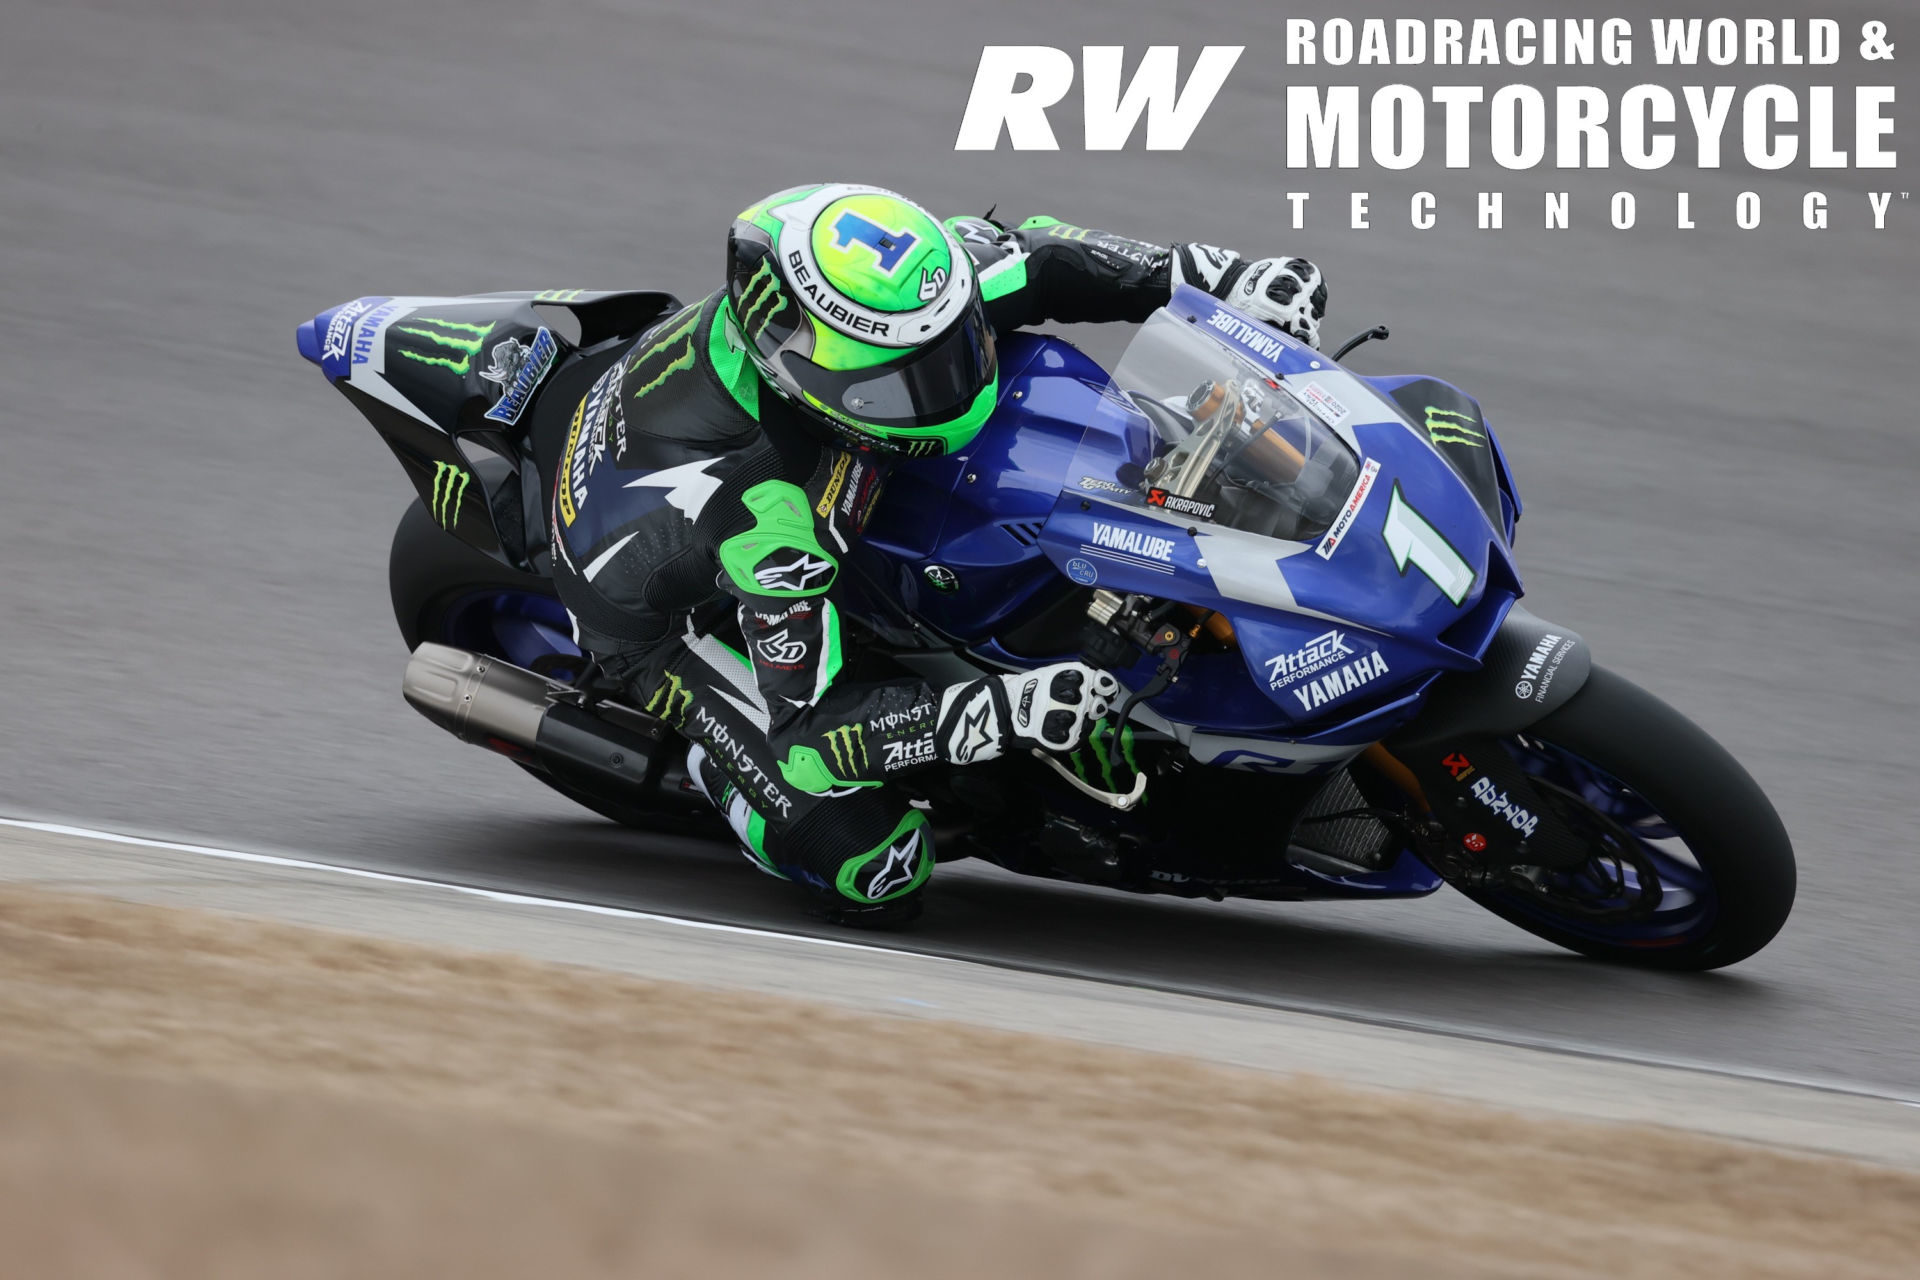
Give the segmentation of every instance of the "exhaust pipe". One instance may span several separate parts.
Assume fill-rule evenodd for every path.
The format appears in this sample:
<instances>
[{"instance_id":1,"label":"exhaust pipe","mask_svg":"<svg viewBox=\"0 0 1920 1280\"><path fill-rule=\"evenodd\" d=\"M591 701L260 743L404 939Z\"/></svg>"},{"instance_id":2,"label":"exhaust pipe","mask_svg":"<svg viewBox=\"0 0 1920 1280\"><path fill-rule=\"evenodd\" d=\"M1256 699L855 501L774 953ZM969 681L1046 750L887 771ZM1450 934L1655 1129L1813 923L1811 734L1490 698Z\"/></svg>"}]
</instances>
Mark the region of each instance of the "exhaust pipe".
<instances>
[{"instance_id":1,"label":"exhaust pipe","mask_svg":"<svg viewBox=\"0 0 1920 1280\"><path fill-rule=\"evenodd\" d=\"M611 789L626 802L658 804L665 798L654 767L665 725L639 712L615 707L619 722L561 699L570 687L496 658L434 643L422 643L410 658L402 682L403 697L425 717L463 741L483 746L581 786Z\"/></svg>"}]
</instances>

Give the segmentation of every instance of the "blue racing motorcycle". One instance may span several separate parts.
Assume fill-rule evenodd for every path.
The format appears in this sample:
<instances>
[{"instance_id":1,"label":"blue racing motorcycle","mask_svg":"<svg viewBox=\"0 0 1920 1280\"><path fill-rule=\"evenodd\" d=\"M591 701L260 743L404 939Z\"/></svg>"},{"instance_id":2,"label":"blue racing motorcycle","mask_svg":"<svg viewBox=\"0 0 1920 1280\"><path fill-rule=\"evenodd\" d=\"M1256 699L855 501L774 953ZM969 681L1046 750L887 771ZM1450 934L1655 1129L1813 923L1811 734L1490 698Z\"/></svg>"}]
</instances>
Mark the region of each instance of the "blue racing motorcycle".
<instances>
[{"instance_id":1,"label":"blue racing motorcycle","mask_svg":"<svg viewBox=\"0 0 1920 1280\"><path fill-rule=\"evenodd\" d=\"M1445 883L1539 937L1598 958L1674 970L1715 968L1751 956L1781 929L1795 893L1790 841L1765 794L1723 747L1653 696L1593 663L1580 635L1525 611L1512 548L1521 505L1498 440L1475 399L1430 376L1360 377L1339 362L1363 335L1330 358L1198 291L1182 287L1137 333L1111 375L1065 341L1022 332L1002 341L999 410L968 450L899 468L834 590L863 662L914 670L935 684L1075 657L1113 671L1129 694L1079 753L905 776L941 829L941 858L976 856L1016 872L1138 891L1220 899L1396 898L1430 894ZM503 753L569 797L640 831L725 831L684 779L684 743L638 709L594 695L547 573L546 501L571 408L635 335L680 304L663 293L560 291L451 297L361 297L300 326L299 347L384 436L420 494L397 528L389 569L396 619L413 656L403 687L410 702L455 734ZM433 342L388 340L425 329Z\"/></svg>"}]
</instances>

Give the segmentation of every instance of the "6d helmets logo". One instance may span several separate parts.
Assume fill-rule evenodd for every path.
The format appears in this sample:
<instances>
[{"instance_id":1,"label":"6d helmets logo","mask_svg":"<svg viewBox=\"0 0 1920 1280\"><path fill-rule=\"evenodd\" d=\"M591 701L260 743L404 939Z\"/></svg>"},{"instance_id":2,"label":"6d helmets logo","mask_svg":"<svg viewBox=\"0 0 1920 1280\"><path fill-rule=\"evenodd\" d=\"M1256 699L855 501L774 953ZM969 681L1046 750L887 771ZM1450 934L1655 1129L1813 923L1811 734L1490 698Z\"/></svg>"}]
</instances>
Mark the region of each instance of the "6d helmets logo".
<instances>
[{"instance_id":1,"label":"6d helmets logo","mask_svg":"<svg viewBox=\"0 0 1920 1280\"><path fill-rule=\"evenodd\" d=\"M790 667L802 663L808 652L807 642L789 636L789 629L782 626L780 630L757 641L756 650L765 661L774 666Z\"/></svg>"}]
</instances>

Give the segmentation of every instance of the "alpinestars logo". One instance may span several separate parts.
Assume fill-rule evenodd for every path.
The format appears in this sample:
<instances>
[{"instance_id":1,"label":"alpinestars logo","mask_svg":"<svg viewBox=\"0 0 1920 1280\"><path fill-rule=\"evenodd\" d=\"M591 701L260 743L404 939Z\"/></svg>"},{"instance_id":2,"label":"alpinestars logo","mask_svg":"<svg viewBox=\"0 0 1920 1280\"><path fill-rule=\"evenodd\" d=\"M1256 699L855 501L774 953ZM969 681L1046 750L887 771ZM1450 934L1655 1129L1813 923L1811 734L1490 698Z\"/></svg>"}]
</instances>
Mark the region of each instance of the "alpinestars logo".
<instances>
[{"instance_id":1,"label":"alpinestars logo","mask_svg":"<svg viewBox=\"0 0 1920 1280\"><path fill-rule=\"evenodd\" d=\"M771 665L790 667L798 664L804 660L808 652L807 642L790 637L788 629L784 627L778 631L757 641L755 647L760 656Z\"/></svg>"},{"instance_id":2,"label":"alpinestars logo","mask_svg":"<svg viewBox=\"0 0 1920 1280\"><path fill-rule=\"evenodd\" d=\"M980 754L996 746L998 737L992 697L989 689L982 687L961 713L948 745L948 756L955 764L968 765L977 758L991 758Z\"/></svg>"},{"instance_id":3,"label":"alpinestars logo","mask_svg":"<svg viewBox=\"0 0 1920 1280\"><path fill-rule=\"evenodd\" d=\"M869 759L864 740L864 727L858 724L836 727L823 735L830 748L837 775L844 777L868 767Z\"/></svg>"},{"instance_id":4,"label":"alpinestars logo","mask_svg":"<svg viewBox=\"0 0 1920 1280\"><path fill-rule=\"evenodd\" d=\"M460 504L471 478L470 473L454 465L436 461L433 485L431 514L440 526L450 531L457 527L460 514Z\"/></svg>"},{"instance_id":5,"label":"alpinestars logo","mask_svg":"<svg viewBox=\"0 0 1920 1280\"><path fill-rule=\"evenodd\" d=\"M922 737L917 739L885 744L883 768L887 772L935 763L937 759L935 743L931 737Z\"/></svg>"},{"instance_id":6,"label":"alpinestars logo","mask_svg":"<svg viewBox=\"0 0 1920 1280\"><path fill-rule=\"evenodd\" d=\"M674 728L683 727L691 699L691 691L677 674L667 673L643 709L658 717Z\"/></svg>"},{"instance_id":7,"label":"alpinestars logo","mask_svg":"<svg viewBox=\"0 0 1920 1280\"><path fill-rule=\"evenodd\" d=\"M430 345L422 352L405 347L398 348L398 355L427 365L445 368L463 378L471 371L473 359L479 352L487 336L497 327L495 323L478 325L428 317L417 317L408 325L394 328L393 332L421 338Z\"/></svg>"},{"instance_id":8,"label":"alpinestars logo","mask_svg":"<svg viewBox=\"0 0 1920 1280\"><path fill-rule=\"evenodd\" d=\"M911 884L917 875L921 828L917 827L902 840L887 849L885 859L869 883L866 893L867 899L876 901L895 891Z\"/></svg>"},{"instance_id":9,"label":"alpinestars logo","mask_svg":"<svg viewBox=\"0 0 1920 1280\"><path fill-rule=\"evenodd\" d=\"M796 559L783 563L765 565L755 570L755 580L764 590L775 591L802 592L812 589L816 584L825 586L820 580L833 572L832 562L801 552Z\"/></svg>"}]
</instances>

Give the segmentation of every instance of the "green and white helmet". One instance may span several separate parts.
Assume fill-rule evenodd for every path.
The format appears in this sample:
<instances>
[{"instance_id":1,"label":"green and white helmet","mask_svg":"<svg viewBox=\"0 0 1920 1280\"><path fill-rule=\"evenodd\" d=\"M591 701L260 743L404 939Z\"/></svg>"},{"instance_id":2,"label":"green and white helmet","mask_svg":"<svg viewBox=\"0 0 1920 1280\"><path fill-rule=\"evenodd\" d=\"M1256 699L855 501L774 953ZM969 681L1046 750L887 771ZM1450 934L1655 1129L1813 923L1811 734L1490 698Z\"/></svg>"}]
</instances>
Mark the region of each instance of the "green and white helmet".
<instances>
[{"instance_id":1,"label":"green and white helmet","mask_svg":"<svg viewBox=\"0 0 1920 1280\"><path fill-rule=\"evenodd\" d=\"M971 260L959 242L928 211L894 193L868 186L829 184L783 190L739 214L730 231L728 305L751 358L769 385L852 446L929 457L958 450L971 441L994 408L998 367Z\"/></svg>"}]
</instances>

